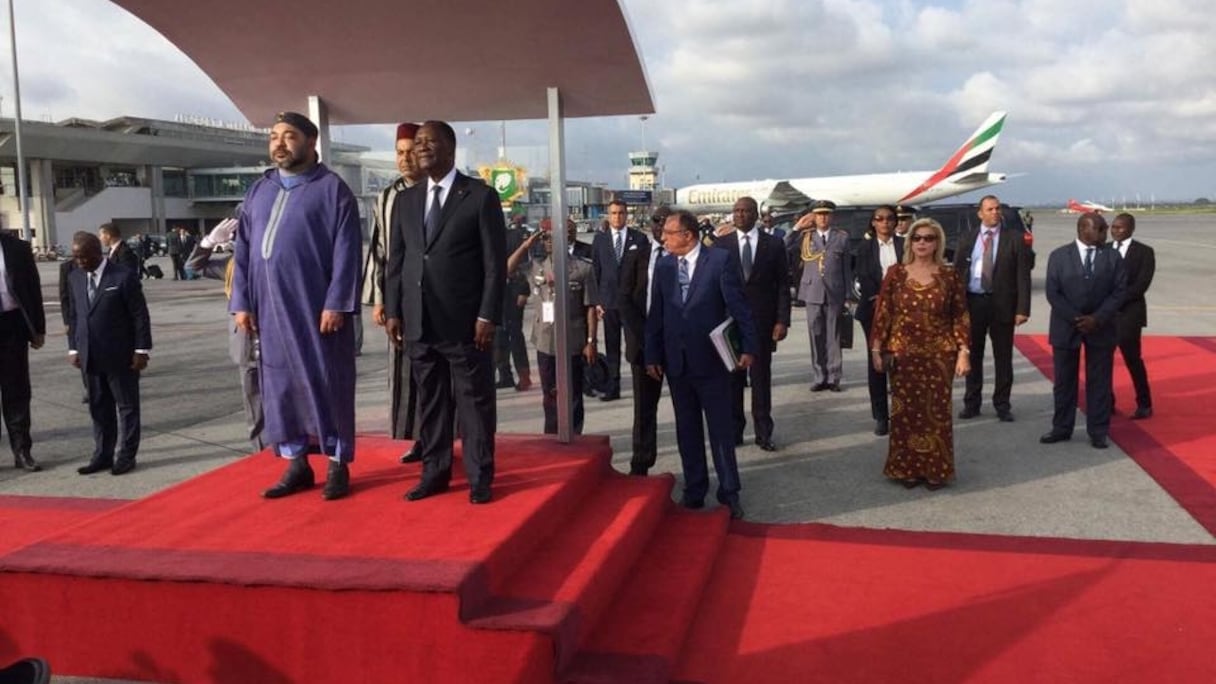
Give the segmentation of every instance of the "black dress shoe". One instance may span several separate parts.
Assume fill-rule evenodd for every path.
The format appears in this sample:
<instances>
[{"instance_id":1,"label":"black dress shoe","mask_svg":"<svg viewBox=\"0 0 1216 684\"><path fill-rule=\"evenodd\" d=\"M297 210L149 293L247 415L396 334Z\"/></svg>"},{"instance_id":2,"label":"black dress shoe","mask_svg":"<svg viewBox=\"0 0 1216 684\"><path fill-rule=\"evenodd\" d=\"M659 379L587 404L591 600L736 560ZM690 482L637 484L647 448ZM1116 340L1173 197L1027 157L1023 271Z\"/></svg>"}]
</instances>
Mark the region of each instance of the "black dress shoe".
<instances>
[{"instance_id":1,"label":"black dress shoe","mask_svg":"<svg viewBox=\"0 0 1216 684\"><path fill-rule=\"evenodd\" d=\"M777 447L772 439L757 438L755 442L761 450L768 452L773 452L777 451Z\"/></svg>"},{"instance_id":2,"label":"black dress shoe","mask_svg":"<svg viewBox=\"0 0 1216 684\"><path fill-rule=\"evenodd\" d=\"M620 394L619 390L615 391L611 391L600 396L599 399L604 402L612 401L620 399Z\"/></svg>"},{"instance_id":3,"label":"black dress shoe","mask_svg":"<svg viewBox=\"0 0 1216 684\"><path fill-rule=\"evenodd\" d=\"M830 383L826 388L832 392L842 392L843 388L837 383Z\"/></svg>"},{"instance_id":4,"label":"black dress shoe","mask_svg":"<svg viewBox=\"0 0 1216 684\"><path fill-rule=\"evenodd\" d=\"M91 461L86 465L78 468L77 472L82 475L87 475L110 470L113 465L113 463L109 461Z\"/></svg>"},{"instance_id":5,"label":"black dress shoe","mask_svg":"<svg viewBox=\"0 0 1216 684\"><path fill-rule=\"evenodd\" d=\"M308 464L306 456L301 455L295 459L291 459L280 481L272 487L263 491L263 498L273 499L285 497L311 488L315 485L314 474Z\"/></svg>"},{"instance_id":6,"label":"black dress shoe","mask_svg":"<svg viewBox=\"0 0 1216 684\"><path fill-rule=\"evenodd\" d=\"M15 462L15 467L30 472L38 472L42 470L41 466L35 461L28 451L19 451L14 454Z\"/></svg>"},{"instance_id":7,"label":"black dress shoe","mask_svg":"<svg viewBox=\"0 0 1216 684\"><path fill-rule=\"evenodd\" d=\"M1107 449L1109 445L1107 437L1103 436L1091 437L1091 447L1098 449Z\"/></svg>"},{"instance_id":8,"label":"black dress shoe","mask_svg":"<svg viewBox=\"0 0 1216 684\"><path fill-rule=\"evenodd\" d=\"M976 417L980 415L980 410L977 406L977 408L964 407L964 409L958 414L958 418L963 419L968 419Z\"/></svg>"},{"instance_id":9,"label":"black dress shoe","mask_svg":"<svg viewBox=\"0 0 1216 684\"><path fill-rule=\"evenodd\" d=\"M445 492L450 488L448 482L426 481L424 480L406 493L405 498L410 501L416 501L438 494Z\"/></svg>"},{"instance_id":10,"label":"black dress shoe","mask_svg":"<svg viewBox=\"0 0 1216 684\"><path fill-rule=\"evenodd\" d=\"M730 510L730 517L734 520L742 520L745 516L745 512L740 502L734 501L727 504Z\"/></svg>"},{"instance_id":11,"label":"black dress shoe","mask_svg":"<svg viewBox=\"0 0 1216 684\"><path fill-rule=\"evenodd\" d=\"M509 377L502 377L495 385L496 389L505 389L514 388L515 384L514 380Z\"/></svg>"},{"instance_id":12,"label":"black dress shoe","mask_svg":"<svg viewBox=\"0 0 1216 684\"><path fill-rule=\"evenodd\" d=\"M704 499L691 499L685 496L681 500L681 506L687 509L694 510L699 510L704 508Z\"/></svg>"},{"instance_id":13,"label":"black dress shoe","mask_svg":"<svg viewBox=\"0 0 1216 684\"><path fill-rule=\"evenodd\" d=\"M51 670L47 661L41 658L25 658L0 669L0 684L50 684Z\"/></svg>"},{"instance_id":14,"label":"black dress shoe","mask_svg":"<svg viewBox=\"0 0 1216 684\"><path fill-rule=\"evenodd\" d=\"M117 459L110 470L111 474L115 476L119 476L133 471L136 467L136 462L134 458Z\"/></svg>"},{"instance_id":15,"label":"black dress shoe","mask_svg":"<svg viewBox=\"0 0 1216 684\"><path fill-rule=\"evenodd\" d=\"M349 474L349 469L346 463L331 461L328 466L326 483L323 488L322 495L323 500L335 500L345 497L350 493Z\"/></svg>"},{"instance_id":16,"label":"black dress shoe","mask_svg":"<svg viewBox=\"0 0 1216 684\"><path fill-rule=\"evenodd\" d=\"M421 449L419 443L415 442L411 449L402 455L399 460L403 464L417 463L422 461Z\"/></svg>"},{"instance_id":17,"label":"black dress shoe","mask_svg":"<svg viewBox=\"0 0 1216 684\"><path fill-rule=\"evenodd\" d=\"M1060 432L1053 430L1042 435L1039 440L1041 444L1050 444L1071 440L1071 434Z\"/></svg>"},{"instance_id":18,"label":"black dress shoe","mask_svg":"<svg viewBox=\"0 0 1216 684\"><path fill-rule=\"evenodd\" d=\"M885 436L889 434L889 419L878 419L873 433L877 436Z\"/></svg>"},{"instance_id":19,"label":"black dress shoe","mask_svg":"<svg viewBox=\"0 0 1216 684\"><path fill-rule=\"evenodd\" d=\"M816 392L826 391L829 387L828 383L823 382L812 385L809 391Z\"/></svg>"},{"instance_id":20,"label":"black dress shoe","mask_svg":"<svg viewBox=\"0 0 1216 684\"><path fill-rule=\"evenodd\" d=\"M1152 407L1138 407L1131 417L1134 420L1139 420L1151 418L1153 414L1153 410Z\"/></svg>"},{"instance_id":21,"label":"black dress shoe","mask_svg":"<svg viewBox=\"0 0 1216 684\"><path fill-rule=\"evenodd\" d=\"M470 489L469 500L471 504L478 505L489 503L492 499L491 487L487 486L478 486Z\"/></svg>"},{"instance_id":22,"label":"black dress shoe","mask_svg":"<svg viewBox=\"0 0 1216 684\"><path fill-rule=\"evenodd\" d=\"M524 392L530 390L533 386L532 381L528 377L522 376L517 384L515 384L514 389L519 392Z\"/></svg>"},{"instance_id":23,"label":"black dress shoe","mask_svg":"<svg viewBox=\"0 0 1216 684\"><path fill-rule=\"evenodd\" d=\"M644 477L648 476L648 468L641 466L637 466L631 465L629 475L634 476Z\"/></svg>"},{"instance_id":24,"label":"black dress shoe","mask_svg":"<svg viewBox=\"0 0 1216 684\"><path fill-rule=\"evenodd\" d=\"M997 414L998 420L1001 422L1014 422L1014 417L1011 411L1005 410L1007 411L998 411Z\"/></svg>"}]
</instances>

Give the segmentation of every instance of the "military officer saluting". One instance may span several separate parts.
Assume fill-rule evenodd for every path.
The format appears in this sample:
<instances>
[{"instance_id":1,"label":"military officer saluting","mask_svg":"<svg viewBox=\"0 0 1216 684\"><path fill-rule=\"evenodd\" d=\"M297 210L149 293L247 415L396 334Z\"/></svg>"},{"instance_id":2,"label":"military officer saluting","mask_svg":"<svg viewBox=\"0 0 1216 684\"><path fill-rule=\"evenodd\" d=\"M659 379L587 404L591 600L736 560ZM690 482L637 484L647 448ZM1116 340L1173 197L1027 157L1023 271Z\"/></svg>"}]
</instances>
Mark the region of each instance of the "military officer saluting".
<instances>
[{"instance_id":1,"label":"military officer saluting","mask_svg":"<svg viewBox=\"0 0 1216 684\"><path fill-rule=\"evenodd\" d=\"M537 241L543 244L544 257L533 261L528 277L532 292L539 302L532 328L532 342L537 351L537 364L543 393L544 433L557 434L556 347L555 321L557 292L555 283L551 219L543 219L540 230L528 237L508 258L507 271L511 272L524 261ZM581 435L584 421L583 391L584 377L584 362L593 363L596 356L596 331L597 325L595 281L591 261L573 255L572 249L567 257L568 287L567 301L568 335L572 348L584 340L580 353L572 354L570 395L573 400L573 431ZM567 244L572 248L576 239L576 225L567 220Z\"/></svg>"}]
</instances>

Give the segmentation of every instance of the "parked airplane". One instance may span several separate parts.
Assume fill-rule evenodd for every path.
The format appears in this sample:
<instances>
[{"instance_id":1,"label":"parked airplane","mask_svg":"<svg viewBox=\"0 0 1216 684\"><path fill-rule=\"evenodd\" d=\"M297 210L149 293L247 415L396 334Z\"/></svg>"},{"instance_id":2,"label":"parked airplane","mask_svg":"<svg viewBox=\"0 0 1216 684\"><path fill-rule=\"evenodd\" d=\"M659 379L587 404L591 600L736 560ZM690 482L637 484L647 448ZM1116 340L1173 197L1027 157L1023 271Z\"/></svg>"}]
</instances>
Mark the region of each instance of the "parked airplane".
<instances>
[{"instance_id":1,"label":"parked airplane","mask_svg":"<svg viewBox=\"0 0 1216 684\"><path fill-rule=\"evenodd\" d=\"M1115 210L1108 206L1093 202L1078 202L1074 199L1069 199L1066 208L1068 213L1110 212Z\"/></svg>"},{"instance_id":2,"label":"parked airplane","mask_svg":"<svg viewBox=\"0 0 1216 684\"><path fill-rule=\"evenodd\" d=\"M828 199L842 206L886 204L922 204L1005 182L1006 174L988 173L989 161L1002 129L1006 116L1006 112L994 112L937 171L907 172L790 179L789 184L813 199ZM676 190L676 206L696 212L729 211L738 197L749 196L763 202L781 180L758 180L754 181L695 185Z\"/></svg>"}]
</instances>

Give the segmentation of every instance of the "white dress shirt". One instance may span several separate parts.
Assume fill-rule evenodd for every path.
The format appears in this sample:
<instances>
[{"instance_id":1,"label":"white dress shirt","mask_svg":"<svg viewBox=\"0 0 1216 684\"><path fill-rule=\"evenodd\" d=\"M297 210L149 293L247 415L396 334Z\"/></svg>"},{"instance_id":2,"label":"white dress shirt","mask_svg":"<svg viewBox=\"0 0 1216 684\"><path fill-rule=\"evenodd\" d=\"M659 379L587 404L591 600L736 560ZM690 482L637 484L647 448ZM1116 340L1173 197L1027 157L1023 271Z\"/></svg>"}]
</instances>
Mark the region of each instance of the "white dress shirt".
<instances>
[{"instance_id":1,"label":"white dress shirt","mask_svg":"<svg viewBox=\"0 0 1216 684\"><path fill-rule=\"evenodd\" d=\"M426 205L424 215L424 220L429 213L434 200L434 189L437 185L441 187L439 195L440 205L441 210L445 204L453 184L457 172L455 166L441 179L437 182L428 177L427 194Z\"/></svg>"},{"instance_id":2,"label":"white dress shirt","mask_svg":"<svg viewBox=\"0 0 1216 684\"><path fill-rule=\"evenodd\" d=\"M880 238L876 238L879 249L879 260L882 271L884 277L891 266L897 264L897 256L893 237L889 237L885 242Z\"/></svg>"}]
</instances>

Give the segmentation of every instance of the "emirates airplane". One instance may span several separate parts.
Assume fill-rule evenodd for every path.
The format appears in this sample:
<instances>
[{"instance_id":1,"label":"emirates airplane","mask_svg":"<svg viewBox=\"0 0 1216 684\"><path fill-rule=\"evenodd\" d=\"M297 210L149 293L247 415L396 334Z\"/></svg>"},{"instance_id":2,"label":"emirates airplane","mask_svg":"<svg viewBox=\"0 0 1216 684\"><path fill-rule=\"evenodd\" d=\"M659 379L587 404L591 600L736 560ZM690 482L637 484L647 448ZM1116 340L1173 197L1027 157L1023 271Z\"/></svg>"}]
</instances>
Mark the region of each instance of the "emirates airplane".
<instances>
[{"instance_id":1,"label":"emirates airplane","mask_svg":"<svg viewBox=\"0 0 1216 684\"><path fill-rule=\"evenodd\" d=\"M1084 202L1078 202L1074 199L1069 199L1065 209L1067 213L1110 212L1115 211L1111 207L1090 201Z\"/></svg>"},{"instance_id":2,"label":"emirates airplane","mask_svg":"<svg viewBox=\"0 0 1216 684\"><path fill-rule=\"evenodd\" d=\"M853 206L887 204L921 204L1003 183L1007 174L988 173L988 164L1005 122L1007 112L994 112L937 171L921 171L788 179L787 183L811 198L831 200L839 206ZM763 203L782 180L769 180L694 185L676 190L676 206L695 212L729 211L738 197L749 196Z\"/></svg>"}]
</instances>

